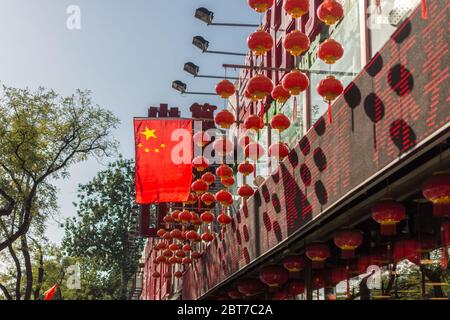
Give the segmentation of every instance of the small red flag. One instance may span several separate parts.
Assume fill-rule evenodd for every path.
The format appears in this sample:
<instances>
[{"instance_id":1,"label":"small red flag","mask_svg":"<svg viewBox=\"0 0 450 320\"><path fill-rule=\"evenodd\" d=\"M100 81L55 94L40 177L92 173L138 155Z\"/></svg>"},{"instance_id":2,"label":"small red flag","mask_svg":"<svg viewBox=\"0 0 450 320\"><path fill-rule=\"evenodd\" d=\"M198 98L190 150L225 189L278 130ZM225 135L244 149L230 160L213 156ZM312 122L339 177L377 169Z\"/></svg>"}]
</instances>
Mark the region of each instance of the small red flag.
<instances>
[{"instance_id":1,"label":"small red flag","mask_svg":"<svg viewBox=\"0 0 450 320\"><path fill-rule=\"evenodd\" d=\"M52 300L55 293L58 287L58 284L55 284L55 285L44 293L44 300Z\"/></svg>"},{"instance_id":2,"label":"small red flag","mask_svg":"<svg viewBox=\"0 0 450 320\"><path fill-rule=\"evenodd\" d=\"M146 204L166 202L183 202L187 200L190 192L190 188L192 181L192 121L184 119L135 119L134 123L136 152L136 169L135 173L136 193L136 203L141 204Z\"/></svg>"}]
</instances>

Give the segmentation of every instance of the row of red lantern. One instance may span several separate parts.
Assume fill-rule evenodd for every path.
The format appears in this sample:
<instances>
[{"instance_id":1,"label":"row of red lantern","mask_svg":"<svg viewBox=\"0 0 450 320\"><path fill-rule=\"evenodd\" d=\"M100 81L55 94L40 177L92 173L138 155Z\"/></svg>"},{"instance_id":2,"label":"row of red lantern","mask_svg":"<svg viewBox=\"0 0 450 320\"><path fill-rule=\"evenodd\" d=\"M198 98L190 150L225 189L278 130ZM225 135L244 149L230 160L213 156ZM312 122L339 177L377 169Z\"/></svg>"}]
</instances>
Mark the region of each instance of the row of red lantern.
<instances>
[{"instance_id":1,"label":"row of red lantern","mask_svg":"<svg viewBox=\"0 0 450 320\"><path fill-rule=\"evenodd\" d=\"M215 121L216 125L224 129L230 128L235 122L235 118L233 114L225 109L217 113L215 117ZM289 118L283 114L276 114L271 120L270 124L273 129L282 132L290 127L291 124ZM260 116L256 115L250 115L244 122L244 128L247 130L252 130L257 131L261 130L265 126ZM215 145L215 148L222 152L224 149L227 150L233 149L232 143L227 142L224 146L224 142L220 139ZM197 143L196 141L204 141L199 139L206 136L206 133L202 132L198 132L194 137L194 141L201 147L200 142ZM200 158L195 161L199 163L199 167L202 168L203 160L202 162ZM276 88L284 88L281 86L277 86L274 90L278 89L278 94L281 89ZM246 135L246 136L241 138L250 139L252 138ZM251 141L248 141L243 144L246 145ZM281 97L277 95L277 99L281 99ZM208 137L208 142L210 139ZM243 145L240 143L241 147Z\"/></svg>"}]
</instances>

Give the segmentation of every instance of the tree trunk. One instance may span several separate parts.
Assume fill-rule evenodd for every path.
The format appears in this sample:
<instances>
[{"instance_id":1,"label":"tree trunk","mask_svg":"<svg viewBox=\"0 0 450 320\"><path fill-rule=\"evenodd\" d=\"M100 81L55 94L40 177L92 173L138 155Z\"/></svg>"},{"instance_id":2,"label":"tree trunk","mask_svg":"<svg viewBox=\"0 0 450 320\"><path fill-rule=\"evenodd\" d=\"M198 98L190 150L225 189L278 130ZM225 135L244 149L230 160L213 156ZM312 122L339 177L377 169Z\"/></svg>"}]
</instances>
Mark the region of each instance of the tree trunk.
<instances>
[{"instance_id":1,"label":"tree trunk","mask_svg":"<svg viewBox=\"0 0 450 320\"><path fill-rule=\"evenodd\" d=\"M12 296L9 293L6 287L1 284L0 285L0 289L4 294L7 300L13 300Z\"/></svg>"},{"instance_id":2,"label":"tree trunk","mask_svg":"<svg viewBox=\"0 0 450 320\"><path fill-rule=\"evenodd\" d=\"M32 268L31 259L27 242L26 235L23 235L21 238L22 253L24 258L25 265L26 281L26 285L25 289L24 300L31 300L33 283L33 275Z\"/></svg>"},{"instance_id":3,"label":"tree trunk","mask_svg":"<svg viewBox=\"0 0 450 320\"><path fill-rule=\"evenodd\" d=\"M16 300L20 300L21 298L21 288L22 272L20 262L12 246L13 245L9 245L8 248L9 251L12 258L13 258L16 269L16 277L15 296Z\"/></svg>"}]
</instances>

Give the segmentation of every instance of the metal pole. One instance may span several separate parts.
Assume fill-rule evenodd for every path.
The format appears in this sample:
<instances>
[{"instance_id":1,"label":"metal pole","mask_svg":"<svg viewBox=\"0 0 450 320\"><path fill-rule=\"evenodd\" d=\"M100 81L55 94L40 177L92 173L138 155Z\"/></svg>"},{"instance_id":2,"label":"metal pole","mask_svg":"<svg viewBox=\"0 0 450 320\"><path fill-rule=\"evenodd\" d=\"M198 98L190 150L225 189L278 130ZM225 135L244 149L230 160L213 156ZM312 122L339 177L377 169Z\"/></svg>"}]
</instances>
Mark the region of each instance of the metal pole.
<instances>
[{"instance_id":1,"label":"metal pole","mask_svg":"<svg viewBox=\"0 0 450 320\"><path fill-rule=\"evenodd\" d=\"M217 76L203 75L195 75L194 78L203 78L220 79L225 79L225 77L221 76ZM234 77L226 77L227 80L228 79L233 80L237 80L240 78Z\"/></svg>"},{"instance_id":2,"label":"metal pole","mask_svg":"<svg viewBox=\"0 0 450 320\"><path fill-rule=\"evenodd\" d=\"M259 27L259 25L257 24L250 24L232 23L209 23L208 26L222 26L239 27L253 27L251 28Z\"/></svg>"},{"instance_id":3,"label":"metal pole","mask_svg":"<svg viewBox=\"0 0 450 320\"><path fill-rule=\"evenodd\" d=\"M203 95L214 96L218 95L216 93L200 92L182 92L182 94L195 95Z\"/></svg>"},{"instance_id":4,"label":"metal pole","mask_svg":"<svg viewBox=\"0 0 450 320\"><path fill-rule=\"evenodd\" d=\"M247 54L241 53L230 52L220 51L213 51L207 50L203 52L207 53L216 54L226 55L243 56L247 56Z\"/></svg>"}]
</instances>

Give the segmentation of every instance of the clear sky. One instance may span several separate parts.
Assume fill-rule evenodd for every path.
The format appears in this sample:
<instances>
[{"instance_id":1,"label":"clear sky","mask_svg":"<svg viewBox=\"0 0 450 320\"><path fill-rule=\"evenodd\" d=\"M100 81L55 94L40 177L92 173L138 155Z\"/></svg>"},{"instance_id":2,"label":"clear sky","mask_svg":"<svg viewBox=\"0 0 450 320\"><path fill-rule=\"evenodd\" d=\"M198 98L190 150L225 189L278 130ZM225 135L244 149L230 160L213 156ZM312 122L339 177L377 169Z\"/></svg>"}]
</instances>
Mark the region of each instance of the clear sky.
<instances>
[{"instance_id":1,"label":"clear sky","mask_svg":"<svg viewBox=\"0 0 450 320\"><path fill-rule=\"evenodd\" d=\"M94 102L113 111L121 119L121 125L114 135L120 142L120 152L127 157L132 157L134 152L132 122L133 116L145 116L147 107L164 103L180 107L185 113L193 102L223 104L220 100L213 97L182 97L170 88L172 80L179 79L188 84L188 88L197 91L213 91L216 80L194 79L182 70L184 62L191 61L200 66L201 73L223 75L222 63L242 63L242 57L203 54L191 44L193 35L201 35L210 41L210 49L246 52L246 37L252 32L252 28L236 28L208 27L193 17L196 8L203 6L215 12L216 22L235 22L258 23L259 16L249 8L246 0L163 0L0 0L0 81L7 86L36 88L40 86L51 88L64 95L70 95L78 88L92 90ZM99 163L94 159L72 168L70 178L56 183L59 189L59 203L62 219L77 214L72 202L76 200L77 184L89 181L109 160ZM65 26L69 15L65 12L70 5L77 5L81 10L81 30L70 30ZM48 235L52 241L58 242L62 239L63 231L54 220L49 222Z\"/></svg>"}]
</instances>

